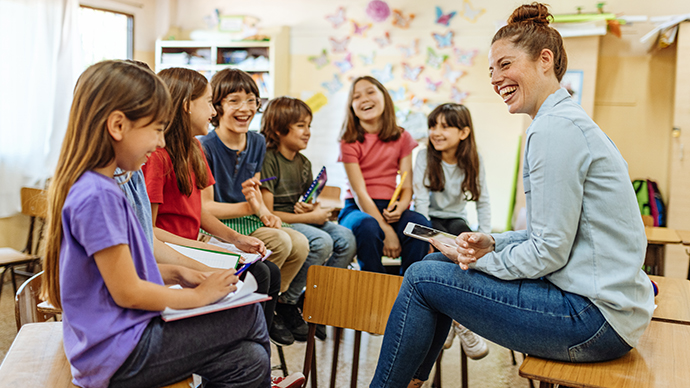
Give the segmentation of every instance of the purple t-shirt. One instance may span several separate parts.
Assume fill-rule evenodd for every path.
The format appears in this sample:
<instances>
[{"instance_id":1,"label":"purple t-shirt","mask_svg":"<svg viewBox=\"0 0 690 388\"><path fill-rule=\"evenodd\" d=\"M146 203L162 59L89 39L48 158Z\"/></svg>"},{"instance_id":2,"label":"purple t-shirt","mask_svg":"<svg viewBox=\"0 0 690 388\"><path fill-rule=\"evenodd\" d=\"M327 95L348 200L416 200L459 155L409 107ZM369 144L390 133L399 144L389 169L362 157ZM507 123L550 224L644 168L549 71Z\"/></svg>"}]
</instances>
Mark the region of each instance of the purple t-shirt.
<instances>
[{"instance_id":1,"label":"purple t-shirt","mask_svg":"<svg viewBox=\"0 0 690 388\"><path fill-rule=\"evenodd\" d=\"M83 387L107 387L112 376L128 357L137 344L150 320L161 313L156 312L122 308L115 303L108 290L93 258L93 254L110 247L122 244L129 245L135 268L140 278L158 284L163 284L152 250L129 202L114 180L96 172L88 171L81 176L71 188L62 210L63 236L60 253L60 282L63 317L64 348L71 365L74 383Z\"/></svg>"}]
</instances>

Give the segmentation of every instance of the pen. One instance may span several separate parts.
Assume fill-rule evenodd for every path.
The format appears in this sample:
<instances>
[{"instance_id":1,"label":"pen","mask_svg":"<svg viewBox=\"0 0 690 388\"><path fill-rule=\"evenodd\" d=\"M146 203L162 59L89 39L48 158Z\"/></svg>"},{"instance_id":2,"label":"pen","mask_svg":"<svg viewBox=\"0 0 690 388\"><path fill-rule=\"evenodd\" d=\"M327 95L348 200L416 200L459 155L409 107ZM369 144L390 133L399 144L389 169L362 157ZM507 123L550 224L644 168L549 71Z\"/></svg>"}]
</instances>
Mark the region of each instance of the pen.
<instances>
[{"instance_id":1,"label":"pen","mask_svg":"<svg viewBox=\"0 0 690 388\"><path fill-rule=\"evenodd\" d=\"M261 183L272 180L277 179L277 176L272 176L274 177L265 178L260 180Z\"/></svg>"},{"instance_id":2,"label":"pen","mask_svg":"<svg viewBox=\"0 0 690 388\"><path fill-rule=\"evenodd\" d=\"M234 274L237 276L238 276L243 272L249 268L249 266L253 263L246 263Z\"/></svg>"}]
</instances>

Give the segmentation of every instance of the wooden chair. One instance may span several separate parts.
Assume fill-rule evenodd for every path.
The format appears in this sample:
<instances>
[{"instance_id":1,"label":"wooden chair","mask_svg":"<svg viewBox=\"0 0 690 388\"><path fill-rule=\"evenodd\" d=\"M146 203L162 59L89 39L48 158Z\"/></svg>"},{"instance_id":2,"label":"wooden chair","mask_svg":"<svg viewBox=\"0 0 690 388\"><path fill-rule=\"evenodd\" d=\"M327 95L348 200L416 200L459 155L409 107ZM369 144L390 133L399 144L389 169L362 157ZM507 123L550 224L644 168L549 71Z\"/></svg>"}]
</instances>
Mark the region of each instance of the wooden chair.
<instances>
[{"instance_id":1,"label":"wooden chair","mask_svg":"<svg viewBox=\"0 0 690 388\"><path fill-rule=\"evenodd\" d=\"M332 221L336 221L339 213L343 206L343 202L340 197L341 195L341 188L336 186L325 186L321 193L318 197L318 201L321 203L322 207L329 207L333 208L330 219Z\"/></svg>"},{"instance_id":2,"label":"wooden chair","mask_svg":"<svg viewBox=\"0 0 690 388\"><path fill-rule=\"evenodd\" d=\"M30 217L30 224L26 246L21 252L11 248L0 248L0 268L4 269L0 275L0 294L1 292L5 273L9 270L11 274L13 286L13 292L17 294L16 274L20 274L28 277L34 274L30 272L17 271L15 267L23 265L27 265L29 270L33 270L33 265L40 264L40 256L37 254L42 240L43 226L47 213L47 199L45 190L23 187L20 193L21 197L22 213ZM39 223L37 240L34 244L34 238L35 230Z\"/></svg>"},{"instance_id":3,"label":"wooden chair","mask_svg":"<svg viewBox=\"0 0 690 388\"><path fill-rule=\"evenodd\" d=\"M56 317L56 314L40 312L37 306L41 301L39 297L42 283L43 270L30 278L21 285L15 296L15 315L17 327L19 331L24 324L31 323L45 322Z\"/></svg>"},{"instance_id":4,"label":"wooden chair","mask_svg":"<svg viewBox=\"0 0 690 388\"><path fill-rule=\"evenodd\" d=\"M383 334L391 310L404 278L398 276L320 266L311 266L308 272L308 276L303 315L309 325L309 329L303 373L308 379L311 371L312 388L317 386L316 356L314 350L316 324L322 324L335 327L334 350L330 386L334 387L337 368L339 345L343 328L355 329L355 340L352 370L351 386L356 388L361 336L362 331L377 334Z\"/></svg>"}]
</instances>

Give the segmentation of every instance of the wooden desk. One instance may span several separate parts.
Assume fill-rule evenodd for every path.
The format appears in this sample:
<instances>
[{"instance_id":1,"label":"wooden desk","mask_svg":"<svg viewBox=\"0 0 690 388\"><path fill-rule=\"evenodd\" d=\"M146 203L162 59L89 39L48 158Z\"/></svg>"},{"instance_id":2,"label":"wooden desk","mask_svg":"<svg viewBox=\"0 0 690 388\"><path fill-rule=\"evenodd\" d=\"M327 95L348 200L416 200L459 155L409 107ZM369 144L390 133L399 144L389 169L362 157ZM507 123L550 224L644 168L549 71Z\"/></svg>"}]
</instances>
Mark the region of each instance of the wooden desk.
<instances>
[{"instance_id":1,"label":"wooden desk","mask_svg":"<svg viewBox=\"0 0 690 388\"><path fill-rule=\"evenodd\" d=\"M620 359L598 363L572 363L551 361L528 356L520 367L519 376L543 382L539 386L543 388L553 387L553 384L561 384L572 387L593 388L609 387L626 388L673 388L688 387L690 383L690 357L687 357L687 350L690 346L690 325L681 325L653 320L642 337L638 346Z\"/></svg>"},{"instance_id":2,"label":"wooden desk","mask_svg":"<svg viewBox=\"0 0 690 388\"><path fill-rule=\"evenodd\" d=\"M674 229L659 227L645 227L645 231L648 241L648 245L644 264L651 267L650 273L654 275L659 275L663 276L664 272L664 246L667 244L678 244L682 241Z\"/></svg>"},{"instance_id":3,"label":"wooden desk","mask_svg":"<svg viewBox=\"0 0 690 388\"><path fill-rule=\"evenodd\" d=\"M676 232L680 238L683 245L690 245L690 231L684 230L676 230Z\"/></svg>"},{"instance_id":4,"label":"wooden desk","mask_svg":"<svg viewBox=\"0 0 690 388\"><path fill-rule=\"evenodd\" d=\"M654 311L652 320L654 320L690 325L690 281L684 279L663 277L650 275L649 277L659 285L659 293L655 300L657 307Z\"/></svg>"}]
</instances>

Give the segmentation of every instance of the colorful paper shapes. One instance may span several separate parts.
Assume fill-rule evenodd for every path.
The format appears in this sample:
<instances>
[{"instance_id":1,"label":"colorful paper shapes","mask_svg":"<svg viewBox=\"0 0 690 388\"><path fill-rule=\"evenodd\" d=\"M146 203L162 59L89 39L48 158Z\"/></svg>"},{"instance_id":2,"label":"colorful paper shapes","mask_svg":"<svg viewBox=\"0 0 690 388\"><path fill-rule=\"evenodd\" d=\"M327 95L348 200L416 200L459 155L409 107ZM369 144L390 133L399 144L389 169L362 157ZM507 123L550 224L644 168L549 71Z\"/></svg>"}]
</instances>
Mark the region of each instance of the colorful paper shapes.
<instances>
[{"instance_id":1,"label":"colorful paper shapes","mask_svg":"<svg viewBox=\"0 0 690 388\"><path fill-rule=\"evenodd\" d=\"M431 91L436 92L441 85L443 81L439 81L435 82L428 77L425 77L426 85L427 89Z\"/></svg>"},{"instance_id":2,"label":"colorful paper shapes","mask_svg":"<svg viewBox=\"0 0 690 388\"><path fill-rule=\"evenodd\" d=\"M366 11L367 15L375 22L379 23L385 21L389 17L391 12L389 6L385 1L378 0L374 0L369 2L367 6Z\"/></svg>"},{"instance_id":3,"label":"colorful paper shapes","mask_svg":"<svg viewBox=\"0 0 690 388\"><path fill-rule=\"evenodd\" d=\"M402 54L404 58L409 58L418 54L419 52L419 39L414 39L410 45L398 45L398 47L401 51Z\"/></svg>"},{"instance_id":4,"label":"colorful paper shapes","mask_svg":"<svg viewBox=\"0 0 690 388\"><path fill-rule=\"evenodd\" d=\"M473 23L477 21L478 17L485 13L485 9L474 9L470 1L471 0L464 0L463 4L462 17Z\"/></svg>"},{"instance_id":5,"label":"colorful paper shapes","mask_svg":"<svg viewBox=\"0 0 690 388\"><path fill-rule=\"evenodd\" d=\"M405 99L406 90L404 86L402 86L396 90L392 89L388 89L388 91L393 101L396 102L401 101Z\"/></svg>"},{"instance_id":6,"label":"colorful paper shapes","mask_svg":"<svg viewBox=\"0 0 690 388\"><path fill-rule=\"evenodd\" d=\"M454 11L453 11L446 14L443 13L441 8L437 6L435 7L436 11L436 18L435 23L440 24L445 26L449 26L450 20L458 13Z\"/></svg>"},{"instance_id":7,"label":"colorful paper shapes","mask_svg":"<svg viewBox=\"0 0 690 388\"><path fill-rule=\"evenodd\" d=\"M319 92L317 92L311 97L304 102L309 106L309 107L312 111L312 114L315 113L328 103L328 99L323 93Z\"/></svg>"},{"instance_id":8,"label":"colorful paper shapes","mask_svg":"<svg viewBox=\"0 0 690 388\"><path fill-rule=\"evenodd\" d=\"M373 25L370 23L366 23L360 24L353 20L351 20L353 28L353 34L355 35L364 36L366 35L366 31L370 29Z\"/></svg>"},{"instance_id":9,"label":"colorful paper shapes","mask_svg":"<svg viewBox=\"0 0 690 388\"><path fill-rule=\"evenodd\" d=\"M455 71L450 64L446 63L445 63L444 67L444 71L443 75L445 79L446 79L452 84L456 83L458 79L464 75L464 72L460 70Z\"/></svg>"},{"instance_id":10,"label":"colorful paper shapes","mask_svg":"<svg viewBox=\"0 0 690 388\"><path fill-rule=\"evenodd\" d=\"M328 21L332 23L334 29L339 27L346 22L345 12L345 8L343 7L339 7L336 12L336 13L332 15L328 15L325 17Z\"/></svg>"},{"instance_id":11,"label":"colorful paper shapes","mask_svg":"<svg viewBox=\"0 0 690 388\"><path fill-rule=\"evenodd\" d=\"M405 29L409 28L411 22L415 16L414 14L408 14L406 17L402 12L402 11L397 9L393 9L392 13L393 19L392 24L399 28Z\"/></svg>"},{"instance_id":12,"label":"colorful paper shapes","mask_svg":"<svg viewBox=\"0 0 690 388\"><path fill-rule=\"evenodd\" d=\"M448 55L437 54L431 47L427 47L427 57L426 64L431 67L433 68L440 69L443 63L444 62L445 62L448 57Z\"/></svg>"},{"instance_id":13,"label":"colorful paper shapes","mask_svg":"<svg viewBox=\"0 0 690 388\"><path fill-rule=\"evenodd\" d=\"M427 100L426 98L421 98L417 96L413 95L412 95L410 100L411 106L418 110L422 109Z\"/></svg>"},{"instance_id":14,"label":"colorful paper shapes","mask_svg":"<svg viewBox=\"0 0 690 388\"><path fill-rule=\"evenodd\" d=\"M408 63L402 63L403 69L403 78L411 81L416 82L424 68L424 66L420 66L412 67L407 64Z\"/></svg>"},{"instance_id":15,"label":"colorful paper shapes","mask_svg":"<svg viewBox=\"0 0 690 388\"><path fill-rule=\"evenodd\" d=\"M347 51L347 47L350 41L350 37L348 36L340 40L338 40L332 37L329 38L332 48L332 52L337 53L343 53Z\"/></svg>"},{"instance_id":16,"label":"colorful paper shapes","mask_svg":"<svg viewBox=\"0 0 690 388\"><path fill-rule=\"evenodd\" d=\"M451 88L451 100L455 102L455 103L462 104L467 97L469 96L469 92L460 91L457 87L453 86Z\"/></svg>"},{"instance_id":17,"label":"colorful paper shapes","mask_svg":"<svg viewBox=\"0 0 690 388\"><path fill-rule=\"evenodd\" d=\"M383 84L384 84L393 80L392 69L392 65L390 64L386 64L384 68L380 70L376 69L372 69L372 73L373 77Z\"/></svg>"},{"instance_id":18,"label":"colorful paper shapes","mask_svg":"<svg viewBox=\"0 0 690 388\"><path fill-rule=\"evenodd\" d=\"M348 52L344 59L340 61L335 61L334 64L339 69L341 73L345 73L353 68L353 65L351 59L351 53Z\"/></svg>"},{"instance_id":19,"label":"colorful paper shapes","mask_svg":"<svg viewBox=\"0 0 690 388\"><path fill-rule=\"evenodd\" d=\"M315 64L317 69L320 69L330 63L330 62L327 56L327 50L323 49L320 55L316 56L309 56L308 59L311 62Z\"/></svg>"},{"instance_id":20,"label":"colorful paper shapes","mask_svg":"<svg viewBox=\"0 0 690 388\"><path fill-rule=\"evenodd\" d=\"M322 86L330 92L328 93L334 94L340 90L343 86L342 82L341 82L339 77L338 74L334 74L333 78L329 81L320 83Z\"/></svg>"},{"instance_id":21,"label":"colorful paper shapes","mask_svg":"<svg viewBox=\"0 0 690 388\"><path fill-rule=\"evenodd\" d=\"M465 50L455 47L454 52L456 56L456 63L466 66L472 66L473 64L474 57L477 55L478 51L477 49L471 50Z\"/></svg>"},{"instance_id":22,"label":"colorful paper shapes","mask_svg":"<svg viewBox=\"0 0 690 388\"><path fill-rule=\"evenodd\" d=\"M362 62L363 65L366 66L372 65L374 61L376 55L376 51L372 51L371 55L369 55L359 54L359 57Z\"/></svg>"},{"instance_id":23,"label":"colorful paper shapes","mask_svg":"<svg viewBox=\"0 0 690 388\"><path fill-rule=\"evenodd\" d=\"M454 33L452 30L448 30L445 34L442 35L437 33L432 33L432 36L436 42L437 46L437 48L441 49L448 48L453 46L453 41Z\"/></svg>"},{"instance_id":24,"label":"colorful paper shapes","mask_svg":"<svg viewBox=\"0 0 690 388\"><path fill-rule=\"evenodd\" d=\"M378 37L373 40L378 44L380 48L383 48L390 45L391 43L390 35L388 31L386 31L383 37Z\"/></svg>"}]
</instances>

